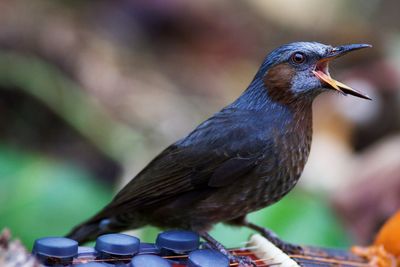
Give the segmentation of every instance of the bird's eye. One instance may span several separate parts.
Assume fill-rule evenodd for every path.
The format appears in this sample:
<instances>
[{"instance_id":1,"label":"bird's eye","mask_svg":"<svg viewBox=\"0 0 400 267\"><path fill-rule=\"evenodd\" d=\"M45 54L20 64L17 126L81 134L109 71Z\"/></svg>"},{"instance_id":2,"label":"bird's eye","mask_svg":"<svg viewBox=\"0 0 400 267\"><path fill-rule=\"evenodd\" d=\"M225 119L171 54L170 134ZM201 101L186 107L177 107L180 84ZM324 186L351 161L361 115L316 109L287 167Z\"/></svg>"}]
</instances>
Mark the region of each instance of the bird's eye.
<instances>
[{"instance_id":1,"label":"bird's eye","mask_svg":"<svg viewBox=\"0 0 400 267\"><path fill-rule=\"evenodd\" d=\"M301 52L295 52L291 57L291 61L296 64L300 64L304 62L306 58L305 54Z\"/></svg>"}]
</instances>

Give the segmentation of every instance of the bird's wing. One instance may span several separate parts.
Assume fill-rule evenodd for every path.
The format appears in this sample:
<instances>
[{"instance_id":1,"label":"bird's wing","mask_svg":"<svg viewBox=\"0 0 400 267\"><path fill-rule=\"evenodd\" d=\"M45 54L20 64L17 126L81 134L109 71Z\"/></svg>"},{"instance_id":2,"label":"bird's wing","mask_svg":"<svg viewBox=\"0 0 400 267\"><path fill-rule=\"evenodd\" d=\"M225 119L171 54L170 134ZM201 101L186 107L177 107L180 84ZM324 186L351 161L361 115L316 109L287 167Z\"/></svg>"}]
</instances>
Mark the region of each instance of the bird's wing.
<instances>
[{"instance_id":1,"label":"bird's wing","mask_svg":"<svg viewBox=\"0 0 400 267\"><path fill-rule=\"evenodd\" d=\"M120 206L124 211L142 209L162 203L167 200L188 192L193 191L226 186L253 170L258 163L267 153L265 148L268 142L265 138L266 133L260 134L256 121L253 122L241 119L244 114L217 114L202 124L185 138L170 146L161 153L154 159L133 179L122 189L102 213L114 213Z\"/></svg>"}]
</instances>

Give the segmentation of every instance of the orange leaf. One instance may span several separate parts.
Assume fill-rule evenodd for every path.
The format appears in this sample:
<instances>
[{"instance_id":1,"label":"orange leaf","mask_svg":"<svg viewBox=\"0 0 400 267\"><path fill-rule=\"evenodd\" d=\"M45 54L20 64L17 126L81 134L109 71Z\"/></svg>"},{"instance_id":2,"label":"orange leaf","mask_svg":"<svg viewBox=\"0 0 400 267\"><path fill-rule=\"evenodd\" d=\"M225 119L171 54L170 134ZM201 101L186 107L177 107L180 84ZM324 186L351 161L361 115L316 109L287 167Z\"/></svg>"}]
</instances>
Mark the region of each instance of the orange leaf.
<instances>
[{"instance_id":1,"label":"orange leaf","mask_svg":"<svg viewBox=\"0 0 400 267\"><path fill-rule=\"evenodd\" d=\"M386 251L387 251L396 256L400 256L400 211L399 211L389 219L383 226L379 231L374 242L374 245L383 245Z\"/></svg>"}]
</instances>

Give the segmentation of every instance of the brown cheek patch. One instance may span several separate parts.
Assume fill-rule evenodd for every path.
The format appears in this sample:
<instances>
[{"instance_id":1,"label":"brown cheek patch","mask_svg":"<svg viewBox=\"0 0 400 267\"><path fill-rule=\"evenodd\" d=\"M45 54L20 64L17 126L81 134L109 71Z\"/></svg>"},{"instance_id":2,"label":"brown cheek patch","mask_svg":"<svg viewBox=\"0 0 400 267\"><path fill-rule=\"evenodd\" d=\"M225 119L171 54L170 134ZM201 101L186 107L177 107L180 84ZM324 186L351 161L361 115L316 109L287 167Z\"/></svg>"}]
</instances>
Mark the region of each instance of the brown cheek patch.
<instances>
[{"instance_id":1,"label":"brown cheek patch","mask_svg":"<svg viewBox=\"0 0 400 267\"><path fill-rule=\"evenodd\" d=\"M269 69L263 80L269 95L272 100L280 103L287 104L293 101L295 95L290 91L292 78L295 74L295 70L290 64L286 63L281 63Z\"/></svg>"}]
</instances>

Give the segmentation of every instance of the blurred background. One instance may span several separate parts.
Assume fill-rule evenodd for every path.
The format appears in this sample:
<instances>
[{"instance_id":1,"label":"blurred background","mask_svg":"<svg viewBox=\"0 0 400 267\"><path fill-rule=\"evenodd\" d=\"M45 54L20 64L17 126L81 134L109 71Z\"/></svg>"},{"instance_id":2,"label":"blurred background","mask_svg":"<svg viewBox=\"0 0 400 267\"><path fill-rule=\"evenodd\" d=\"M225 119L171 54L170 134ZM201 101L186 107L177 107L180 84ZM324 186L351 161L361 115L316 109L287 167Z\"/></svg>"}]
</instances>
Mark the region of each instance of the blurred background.
<instances>
[{"instance_id":1,"label":"blurred background","mask_svg":"<svg viewBox=\"0 0 400 267\"><path fill-rule=\"evenodd\" d=\"M274 1L252 0L225 1L141 0L54 1L50 0L1 0L0 8L0 229L7 227L30 248L35 238L65 234L74 226L92 215L108 202L117 191L167 145L184 136L202 121L239 96L250 82L266 54L277 46L291 41L315 41L336 45L352 43L371 43L375 48L358 52L342 58L331 66L331 73L339 80L370 95L373 101L330 94L321 95L314 104L314 139L308 164L297 188L276 205L252 214L250 219L275 231L284 239L295 243L341 247L351 244L369 244L382 223L400 207L400 24L398 19L399 1L358 1L278 0ZM219 225L211 233L226 246L242 246L251 231ZM151 242L159 230L149 227L134 233Z\"/></svg>"}]
</instances>

